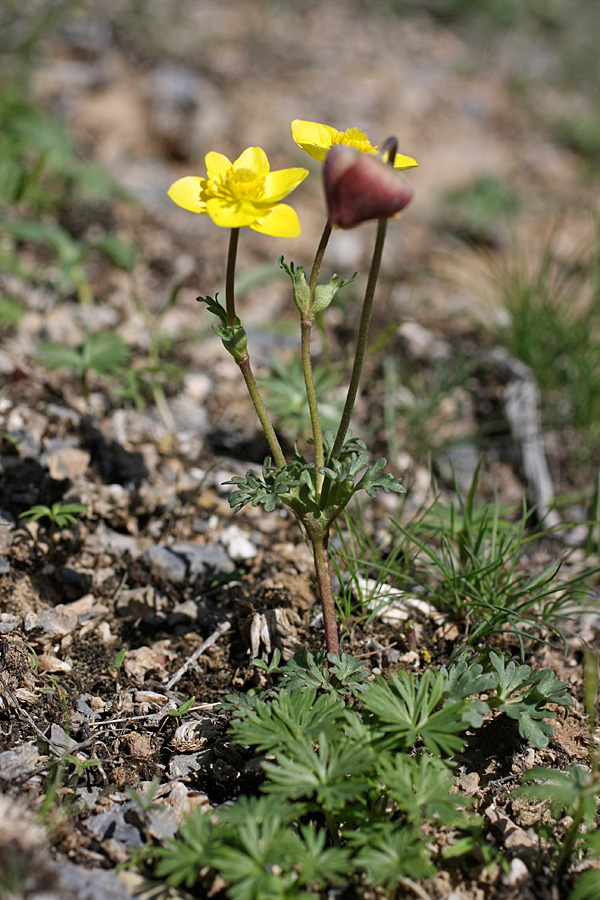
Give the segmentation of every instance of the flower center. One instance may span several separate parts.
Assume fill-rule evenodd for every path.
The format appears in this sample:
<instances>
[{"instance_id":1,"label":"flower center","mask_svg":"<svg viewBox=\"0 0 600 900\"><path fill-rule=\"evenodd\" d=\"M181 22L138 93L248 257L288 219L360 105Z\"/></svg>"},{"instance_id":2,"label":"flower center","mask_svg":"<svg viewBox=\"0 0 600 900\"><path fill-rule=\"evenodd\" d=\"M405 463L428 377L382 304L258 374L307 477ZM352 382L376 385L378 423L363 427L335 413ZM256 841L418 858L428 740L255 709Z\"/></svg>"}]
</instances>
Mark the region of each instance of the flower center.
<instances>
[{"instance_id":1,"label":"flower center","mask_svg":"<svg viewBox=\"0 0 600 900\"><path fill-rule=\"evenodd\" d=\"M260 200L264 194L265 186L265 176L257 175L253 170L245 168L232 168L224 175L208 181L204 187L204 193L207 199L216 197L230 202L247 200L256 201Z\"/></svg>"},{"instance_id":2,"label":"flower center","mask_svg":"<svg viewBox=\"0 0 600 900\"><path fill-rule=\"evenodd\" d=\"M372 145L368 139L367 135L359 128L354 127L347 129L344 133L339 133L333 141L333 144L341 144L349 146L363 153L373 153L377 148Z\"/></svg>"}]
</instances>

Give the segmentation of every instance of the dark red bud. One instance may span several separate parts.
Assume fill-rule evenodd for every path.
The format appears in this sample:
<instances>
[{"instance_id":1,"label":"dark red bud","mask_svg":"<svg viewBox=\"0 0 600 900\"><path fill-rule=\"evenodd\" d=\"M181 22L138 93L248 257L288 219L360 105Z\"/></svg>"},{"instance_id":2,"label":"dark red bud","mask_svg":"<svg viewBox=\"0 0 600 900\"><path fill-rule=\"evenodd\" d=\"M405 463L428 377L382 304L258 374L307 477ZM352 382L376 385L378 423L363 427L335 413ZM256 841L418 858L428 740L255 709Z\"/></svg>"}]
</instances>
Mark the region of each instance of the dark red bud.
<instances>
[{"instance_id":1,"label":"dark red bud","mask_svg":"<svg viewBox=\"0 0 600 900\"><path fill-rule=\"evenodd\" d=\"M323 168L324 186L330 221L336 226L348 229L368 220L393 217L407 206L414 194L412 186L408 180L376 157L356 151L349 146L340 144L333 147L328 152Z\"/></svg>"}]
</instances>

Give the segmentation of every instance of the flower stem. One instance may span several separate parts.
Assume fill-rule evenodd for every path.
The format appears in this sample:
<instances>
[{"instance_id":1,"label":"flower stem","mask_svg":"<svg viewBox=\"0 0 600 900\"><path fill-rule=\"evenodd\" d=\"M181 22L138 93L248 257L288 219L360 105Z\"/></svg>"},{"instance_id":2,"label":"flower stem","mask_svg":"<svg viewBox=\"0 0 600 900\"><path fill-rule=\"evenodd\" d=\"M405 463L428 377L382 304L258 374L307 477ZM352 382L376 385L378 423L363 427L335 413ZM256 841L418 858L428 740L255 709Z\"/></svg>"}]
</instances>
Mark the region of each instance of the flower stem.
<instances>
[{"instance_id":1,"label":"flower stem","mask_svg":"<svg viewBox=\"0 0 600 900\"><path fill-rule=\"evenodd\" d=\"M370 321L376 284L378 279L387 227L387 219L380 219L378 223L377 235L364 299L356 346L354 361L348 391L344 408L332 450L330 454L331 459L337 458L341 450L349 426L357 395L367 345Z\"/></svg>"},{"instance_id":2,"label":"flower stem","mask_svg":"<svg viewBox=\"0 0 600 900\"><path fill-rule=\"evenodd\" d=\"M253 404L266 438L274 461L278 468L282 468L286 466L286 460L265 406L260 394L250 363L250 359L247 354L244 359L238 362L239 367L249 392Z\"/></svg>"},{"instance_id":3,"label":"flower stem","mask_svg":"<svg viewBox=\"0 0 600 900\"><path fill-rule=\"evenodd\" d=\"M327 534L314 535L307 529L313 548L315 569L321 602L323 615L326 646L327 652L339 653L339 640L334 598L332 588L328 549L328 538Z\"/></svg>"},{"instance_id":4,"label":"flower stem","mask_svg":"<svg viewBox=\"0 0 600 900\"><path fill-rule=\"evenodd\" d=\"M332 225L328 218L325 226L317 249L310 276L309 283L309 289L312 295L316 286L321 265L332 230Z\"/></svg>"},{"instance_id":5,"label":"flower stem","mask_svg":"<svg viewBox=\"0 0 600 900\"><path fill-rule=\"evenodd\" d=\"M302 315L301 326L301 349L302 365L315 449L316 483L316 495L317 502L321 491L324 476L319 471L325 464L322 432L320 423L317 399L312 369L310 346L312 332L314 321L312 314Z\"/></svg>"},{"instance_id":6,"label":"flower stem","mask_svg":"<svg viewBox=\"0 0 600 900\"><path fill-rule=\"evenodd\" d=\"M286 460L258 388L251 366L249 356L246 351L245 357L237 361L266 438L274 461L278 468L283 468L286 464ZM227 322L230 327L236 325L235 294L234 289L236 260L239 237L239 228L231 229L226 272L226 304Z\"/></svg>"},{"instance_id":7,"label":"flower stem","mask_svg":"<svg viewBox=\"0 0 600 900\"><path fill-rule=\"evenodd\" d=\"M301 358L315 450L315 465L317 470L316 481L316 494L318 500L323 484L323 475L318 471L325 465L322 431L320 423L317 400L312 368L311 353L311 339L314 322L314 313L302 314L301 325ZM314 259L309 281L310 300L314 300L314 294L321 265L332 230L332 226L328 218L325 226Z\"/></svg>"},{"instance_id":8,"label":"flower stem","mask_svg":"<svg viewBox=\"0 0 600 900\"><path fill-rule=\"evenodd\" d=\"M235 294L234 290L236 261L239 238L239 228L231 228L226 273L226 301L227 323L230 327L236 325L235 299Z\"/></svg>"}]
</instances>

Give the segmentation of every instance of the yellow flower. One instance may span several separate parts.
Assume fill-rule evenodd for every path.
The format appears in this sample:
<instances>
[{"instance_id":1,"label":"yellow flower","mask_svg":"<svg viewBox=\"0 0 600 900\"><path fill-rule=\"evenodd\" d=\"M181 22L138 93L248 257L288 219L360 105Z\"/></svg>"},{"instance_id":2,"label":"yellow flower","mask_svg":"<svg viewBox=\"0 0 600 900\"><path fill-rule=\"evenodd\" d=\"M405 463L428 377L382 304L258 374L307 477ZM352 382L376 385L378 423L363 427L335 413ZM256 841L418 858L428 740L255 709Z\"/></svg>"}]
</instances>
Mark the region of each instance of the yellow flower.
<instances>
[{"instance_id":1,"label":"yellow flower","mask_svg":"<svg viewBox=\"0 0 600 900\"><path fill-rule=\"evenodd\" d=\"M333 146L341 144L351 147L365 154L375 155L378 149L377 145L372 145L364 132L356 127L349 128L345 132L341 132L330 126L296 119L292 123L292 135L295 142L313 158L319 162L323 162L328 152ZM394 168L401 170L417 167L418 163L412 158L396 153Z\"/></svg>"},{"instance_id":2,"label":"yellow flower","mask_svg":"<svg viewBox=\"0 0 600 900\"><path fill-rule=\"evenodd\" d=\"M300 225L296 212L289 206L279 202L296 188L304 179L309 171L303 168L291 168L271 172L266 153L260 147L250 147L244 151L233 164L222 154L210 151L205 158L207 177L189 176L179 179L169 188L168 195L176 204L189 211L201 214L208 214L217 226L229 228L248 227L263 234L279 237L295 237L300 234Z\"/></svg>"}]
</instances>

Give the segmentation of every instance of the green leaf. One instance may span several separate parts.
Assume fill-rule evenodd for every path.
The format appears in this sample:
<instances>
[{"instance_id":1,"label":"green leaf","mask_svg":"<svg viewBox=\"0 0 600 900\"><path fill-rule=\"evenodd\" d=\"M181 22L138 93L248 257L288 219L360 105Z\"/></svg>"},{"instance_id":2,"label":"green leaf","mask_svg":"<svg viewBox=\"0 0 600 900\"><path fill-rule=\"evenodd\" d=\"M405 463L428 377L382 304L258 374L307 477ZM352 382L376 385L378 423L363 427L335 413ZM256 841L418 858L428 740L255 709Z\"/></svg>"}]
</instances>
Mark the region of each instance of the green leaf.
<instances>
[{"instance_id":1,"label":"green leaf","mask_svg":"<svg viewBox=\"0 0 600 900\"><path fill-rule=\"evenodd\" d=\"M437 821L445 827L455 827L465 820L464 808L470 804L470 799L454 789L454 779L447 765L438 758L422 753L415 758L399 753L392 755L383 755L377 769L377 776L382 794L389 796L412 824L419 826Z\"/></svg>"},{"instance_id":2,"label":"green leaf","mask_svg":"<svg viewBox=\"0 0 600 900\"><path fill-rule=\"evenodd\" d=\"M364 741L334 740L330 740L323 731L315 741L301 734L293 743L289 743L284 752L275 753L276 761L262 764L268 779L262 788L266 792L282 794L287 797L312 801L324 810L343 810L346 805L359 802L368 785L367 779L361 776L371 768L375 760L375 751Z\"/></svg>"},{"instance_id":3,"label":"green leaf","mask_svg":"<svg viewBox=\"0 0 600 900\"><path fill-rule=\"evenodd\" d=\"M579 804L583 803L583 818L589 828L594 821L596 813L596 791L597 787L591 773L576 765L563 771L536 767L525 773L522 779L526 784L512 791L517 796L524 796L538 801L547 802L554 818L558 818L564 809L569 816L574 816Z\"/></svg>"},{"instance_id":4,"label":"green leaf","mask_svg":"<svg viewBox=\"0 0 600 900\"><path fill-rule=\"evenodd\" d=\"M282 684L289 690L304 690L309 689L344 696L362 694L367 688L368 675L360 661L345 653L337 654L322 651L314 655L308 652L306 648L301 646L282 671Z\"/></svg>"},{"instance_id":5,"label":"green leaf","mask_svg":"<svg viewBox=\"0 0 600 900\"><path fill-rule=\"evenodd\" d=\"M396 822L384 822L375 824L348 835L349 844L358 850L354 858L355 866L366 869L366 874L370 883L376 886L396 888L400 879L410 878L418 882L434 874L435 870L429 861L429 851L426 843L415 828L410 826L401 826Z\"/></svg>"},{"instance_id":6,"label":"green leaf","mask_svg":"<svg viewBox=\"0 0 600 900\"><path fill-rule=\"evenodd\" d=\"M166 880L169 885L177 886L184 883L190 889L196 882L203 867L212 865L212 856L211 811L197 808L191 816L184 816L177 838L165 840L164 846L156 848L155 855L157 860L155 872L157 877Z\"/></svg>"},{"instance_id":7,"label":"green leaf","mask_svg":"<svg viewBox=\"0 0 600 900\"><path fill-rule=\"evenodd\" d=\"M569 900L597 900L600 895L600 869L591 869L580 874L573 890L569 896Z\"/></svg>"},{"instance_id":8,"label":"green leaf","mask_svg":"<svg viewBox=\"0 0 600 900\"><path fill-rule=\"evenodd\" d=\"M78 377L83 377L88 371L95 371L99 374L110 374L114 373L126 364L131 357L131 349L121 336L102 331L86 335L83 344L75 348L66 347L60 343L48 342L42 343L38 349L37 358L45 364L49 370L54 371L63 368L71 369Z\"/></svg>"},{"instance_id":9,"label":"green leaf","mask_svg":"<svg viewBox=\"0 0 600 900\"><path fill-rule=\"evenodd\" d=\"M167 714L171 717L181 717L187 714L193 706L196 701L195 696L192 696L175 710L170 710Z\"/></svg>"},{"instance_id":10,"label":"green leaf","mask_svg":"<svg viewBox=\"0 0 600 900\"><path fill-rule=\"evenodd\" d=\"M135 245L120 238L114 234L108 234L93 243L93 248L101 253L105 256L119 268L125 271L132 271L136 264L138 252Z\"/></svg>"},{"instance_id":11,"label":"green leaf","mask_svg":"<svg viewBox=\"0 0 600 900\"><path fill-rule=\"evenodd\" d=\"M329 738L344 735L347 716L341 701L325 695L317 697L315 690L293 691L281 690L274 699L266 701L254 698L251 710L240 710L242 718L232 721L231 732L237 743L253 746L262 753L292 752L293 745L304 737L315 742L322 732Z\"/></svg>"},{"instance_id":12,"label":"green leaf","mask_svg":"<svg viewBox=\"0 0 600 900\"><path fill-rule=\"evenodd\" d=\"M466 717L469 706L468 701L453 701L442 707L445 679L444 674L427 670L420 676L402 671L390 679L389 685L380 678L369 690L364 698L364 706L376 715L386 743L391 739L392 743L402 749L409 749L420 740L433 755L450 755L462 749L463 739L456 735L465 731L469 723Z\"/></svg>"}]
</instances>

